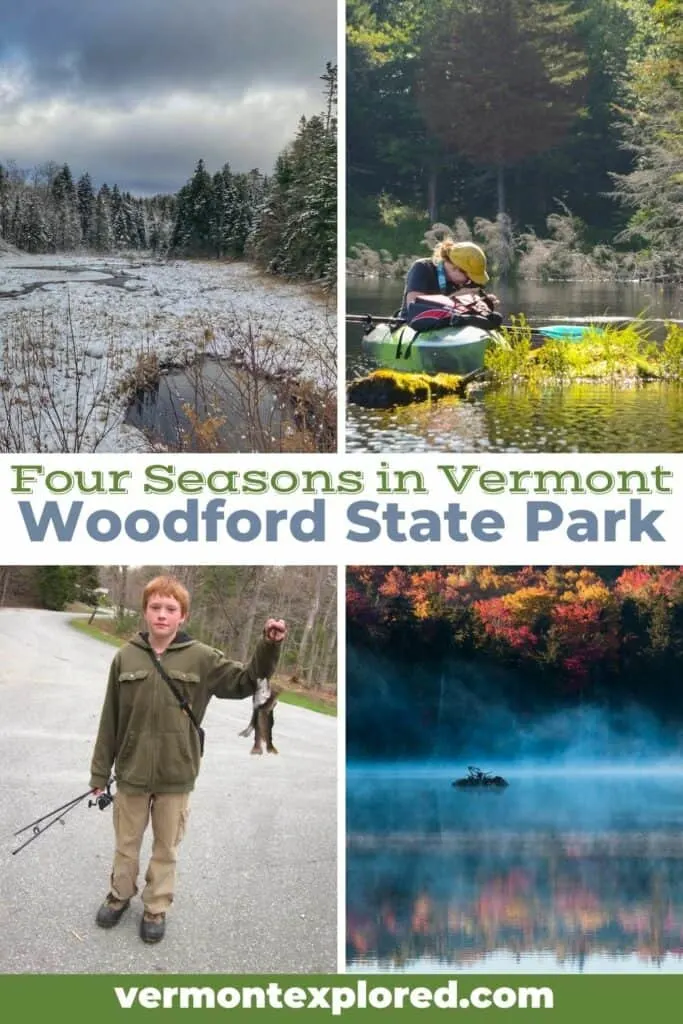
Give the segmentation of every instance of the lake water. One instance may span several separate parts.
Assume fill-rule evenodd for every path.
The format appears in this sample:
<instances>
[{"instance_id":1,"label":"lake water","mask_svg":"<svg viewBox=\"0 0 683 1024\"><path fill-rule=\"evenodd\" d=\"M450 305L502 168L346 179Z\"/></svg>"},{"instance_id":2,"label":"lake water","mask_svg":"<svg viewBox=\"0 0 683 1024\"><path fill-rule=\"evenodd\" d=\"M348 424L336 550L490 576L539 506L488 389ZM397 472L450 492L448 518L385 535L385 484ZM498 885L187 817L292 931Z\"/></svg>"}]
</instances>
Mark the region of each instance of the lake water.
<instances>
[{"instance_id":1,"label":"lake water","mask_svg":"<svg viewBox=\"0 0 683 1024\"><path fill-rule=\"evenodd\" d=\"M652 771L523 771L485 764L510 780L509 789L478 791L454 789L450 781L465 773L465 765L447 769L421 766L371 768L349 765L347 775L347 962L350 970L554 973L683 972L683 775Z\"/></svg>"},{"instance_id":2,"label":"lake water","mask_svg":"<svg viewBox=\"0 0 683 1024\"><path fill-rule=\"evenodd\" d=\"M531 387L516 385L486 387L472 391L467 399L450 399L389 410L371 410L347 404L346 445L348 451L417 451L652 452L683 451L683 385L654 382L622 388L598 384L576 384L560 387ZM495 287L505 317L523 311L531 320L557 316L616 315L683 319L683 290L655 285L581 282L547 284L523 281L512 287ZM402 282L394 280L350 280L347 284L347 308L350 313L392 314L401 304ZM349 324L346 331L347 377L353 379L375 368L371 358L361 352L362 328Z\"/></svg>"}]
</instances>

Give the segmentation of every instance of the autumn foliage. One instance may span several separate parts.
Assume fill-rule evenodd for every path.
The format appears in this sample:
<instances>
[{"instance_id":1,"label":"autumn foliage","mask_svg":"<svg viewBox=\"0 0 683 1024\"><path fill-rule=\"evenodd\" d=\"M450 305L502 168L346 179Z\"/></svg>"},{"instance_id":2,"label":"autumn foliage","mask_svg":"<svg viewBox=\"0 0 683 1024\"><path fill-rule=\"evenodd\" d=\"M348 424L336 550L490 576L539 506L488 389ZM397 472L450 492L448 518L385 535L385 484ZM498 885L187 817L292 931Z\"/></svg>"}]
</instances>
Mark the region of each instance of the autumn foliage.
<instances>
[{"instance_id":1,"label":"autumn foliage","mask_svg":"<svg viewBox=\"0 0 683 1024\"><path fill-rule=\"evenodd\" d=\"M349 569L347 577L347 624L351 643L390 649L403 656L428 657L436 655L434 644L438 641L438 655L488 656L500 663L551 674L561 690L584 692L588 687L656 667L658 657L673 658L683 651L683 572L682 568L642 567L615 569L453 567L426 568L362 567Z\"/></svg>"}]
</instances>

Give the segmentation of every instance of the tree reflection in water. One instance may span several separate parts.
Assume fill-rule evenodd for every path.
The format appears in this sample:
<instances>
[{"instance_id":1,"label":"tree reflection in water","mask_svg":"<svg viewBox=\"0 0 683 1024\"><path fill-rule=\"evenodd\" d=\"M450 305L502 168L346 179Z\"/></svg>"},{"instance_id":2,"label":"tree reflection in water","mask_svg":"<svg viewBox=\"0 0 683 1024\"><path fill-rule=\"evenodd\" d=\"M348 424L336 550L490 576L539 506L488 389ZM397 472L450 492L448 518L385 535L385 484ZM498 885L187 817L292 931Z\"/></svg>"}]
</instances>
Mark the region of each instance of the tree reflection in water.
<instances>
[{"instance_id":1,"label":"tree reflection in water","mask_svg":"<svg viewBox=\"0 0 683 1024\"><path fill-rule=\"evenodd\" d=\"M390 836L382 837L381 850L365 850L362 836L349 835L347 936L349 965L358 965L371 960L397 968L418 958L455 966L474 962L491 953L513 954L523 966L524 957L535 952L553 955L557 963L581 969L588 954L616 957L634 954L656 967L668 953L683 962L683 838L676 834L537 834L533 837L538 853L529 853L529 836L521 834L516 848L512 834L503 842L484 843L478 852L473 849L472 836L462 832L460 844L456 834L442 836L442 849L417 850L417 842L393 850Z\"/></svg>"}]
</instances>

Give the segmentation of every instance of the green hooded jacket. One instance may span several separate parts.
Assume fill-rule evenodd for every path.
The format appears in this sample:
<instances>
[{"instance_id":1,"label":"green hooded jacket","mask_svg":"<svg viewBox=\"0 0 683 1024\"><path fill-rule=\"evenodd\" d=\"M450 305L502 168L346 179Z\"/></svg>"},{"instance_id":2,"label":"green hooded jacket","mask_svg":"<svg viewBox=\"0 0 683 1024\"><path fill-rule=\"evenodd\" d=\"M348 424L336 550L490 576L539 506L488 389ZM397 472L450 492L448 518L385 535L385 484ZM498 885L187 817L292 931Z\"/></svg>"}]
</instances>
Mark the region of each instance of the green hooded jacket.
<instances>
[{"instance_id":1,"label":"green hooded jacket","mask_svg":"<svg viewBox=\"0 0 683 1024\"><path fill-rule=\"evenodd\" d=\"M200 765L200 746L197 732L150 657L151 648L146 633L139 633L118 651L112 662L92 760L90 785L94 788L105 788L114 765L117 787L124 792L183 793L193 790ZM254 694L258 679L271 677L277 664L280 645L264 638L259 641L252 657L246 665L228 659L220 652L179 632L159 659L175 687L187 700L197 721L201 722L211 698L242 699Z\"/></svg>"}]
</instances>

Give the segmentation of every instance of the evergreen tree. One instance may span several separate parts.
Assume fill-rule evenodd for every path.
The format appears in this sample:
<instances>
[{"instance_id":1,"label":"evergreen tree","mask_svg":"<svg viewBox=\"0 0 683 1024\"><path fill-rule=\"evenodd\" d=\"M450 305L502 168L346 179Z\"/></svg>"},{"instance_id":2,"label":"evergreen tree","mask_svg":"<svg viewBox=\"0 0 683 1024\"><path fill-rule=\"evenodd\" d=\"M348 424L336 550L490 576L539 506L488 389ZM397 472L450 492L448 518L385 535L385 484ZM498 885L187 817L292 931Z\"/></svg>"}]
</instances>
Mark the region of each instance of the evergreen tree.
<instances>
[{"instance_id":1,"label":"evergreen tree","mask_svg":"<svg viewBox=\"0 0 683 1024\"><path fill-rule=\"evenodd\" d=\"M27 205L22 217L22 226L21 241L17 243L29 253L35 254L44 252L47 246L49 235L44 215L44 209L37 195L33 193L29 196Z\"/></svg>"},{"instance_id":2,"label":"evergreen tree","mask_svg":"<svg viewBox=\"0 0 683 1024\"><path fill-rule=\"evenodd\" d=\"M145 250L148 246L148 232L147 221L144 203L141 199L136 200L132 198L132 225L135 248Z\"/></svg>"},{"instance_id":3,"label":"evergreen tree","mask_svg":"<svg viewBox=\"0 0 683 1024\"><path fill-rule=\"evenodd\" d=\"M51 247L58 251L68 251L78 247L82 237L77 199L76 187L68 164L63 164L54 177L50 189L53 206L53 212L51 238Z\"/></svg>"},{"instance_id":4,"label":"evergreen tree","mask_svg":"<svg viewBox=\"0 0 683 1024\"><path fill-rule=\"evenodd\" d=\"M83 242L87 245L91 244L94 227L95 202L95 196L91 178L87 171L79 179L76 187L77 201L81 230L81 235Z\"/></svg>"},{"instance_id":5,"label":"evergreen tree","mask_svg":"<svg viewBox=\"0 0 683 1024\"><path fill-rule=\"evenodd\" d=\"M69 602L73 601L76 596L76 584L78 573L78 567L72 566L39 566L37 573L40 598L45 608L61 612Z\"/></svg>"},{"instance_id":6,"label":"evergreen tree","mask_svg":"<svg viewBox=\"0 0 683 1024\"><path fill-rule=\"evenodd\" d=\"M75 588L79 600L84 603L93 606L97 604L97 596L95 592L100 587L99 572L98 567L84 566L75 567Z\"/></svg>"},{"instance_id":7,"label":"evergreen tree","mask_svg":"<svg viewBox=\"0 0 683 1024\"><path fill-rule=\"evenodd\" d=\"M56 203L60 204L65 200L74 200L76 196L76 191L71 171L68 164L64 163L60 168L52 180L51 189L52 196Z\"/></svg>"},{"instance_id":8,"label":"evergreen tree","mask_svg":"<svg viewBox=\"0 0 683 1024\"><path fill-rule=\"evenodd\" d=\"M496 169L498 214L506 213L505 170L538 153L544 153L564 140L581 110L588 67L577 37L578 14L566 0L452 0L433 9L423 29L418 86L421 106L430 131L441 140L446 148Z\"/></svg>"},{"instance_id":9,"label":"evergreen tree","mask_svg":"<svg viewBox=\"0 0 683 1024\"><path fill-rule=\"evenodd\" d=\"M238 174L233 177L234 195L234 203L230 225L229 236L229 248L230 254L236 257L244 256L248 239L252 229L255 212L251 205L252 193L248 176L244 174Z\"/></svg>"},{"instance_id":10,"label":"evergreen tree","mask_svg":"<svg viewBox=\"0 0 683 1024\"><path fill-rule=\"evenodd\" d=\"M210 213L210 235L213 252L218 259L222 259L227 250L228 234L230 219L230 185L229 168L227 176L224 171L215 173L212 179L212 191Z\"/></svg>"},{"instance_id":11,"label":"evergreen tree","mask_svg":"<svg viewBox=\"0 0 683 1024\"><path fill-rule=\"evenodd\" d=\"M110 209L113 244L116 249L126 249L131 247L131 219L128 199L121 192L118 185L114 185L111 192Z\"/></svg>"},{"instance_id":12,"label":"evergreen tree","mask_svg":"<svg viewBox=\"0 0 683 1024\"><path fill-rule=\"evenodd\" d=\"M102 253L117 248L145 249L152 244L148 239L148 223L154 222L154 249L166 252L176 213L176 200L174 196L163 196L150 199L137 198L115 186L103 185L95 197L91 175L86 170L75 185L68 164L58 165L51 161L32 169L30 176L13 168L0 165L0 235L17 246L33 253L71 251L82 245Z\"/></svg>"},{"instance_id":13,"label":"evergreen tree","mask_svg":"<svg viewBox=\"0 0 683 1024\"><path fill-rule=\"evenodd\" d=\"M95 208L92 244L97 251L104 253L110 252L113 246L113 235L111 222L110 199L110 191L105 183L100 189L97 196Z\"/></svg>"},{"instance_id":14,"label":"evergreen tree","mask_svg":"<svg viewBox=\"0 0 683 1024\"><path fill-rule=\"evenodd\" d=\"M9 234L11 221L10 210L10 184L8 175L4 166L0 163L0 237L7 239Z\"/></svg>"},{"instance_id":15,"label":"evergreen tree","mask_svg":"<svg viewBox=\"0 0 683 1024\"><path fill-rule=\"evenodd\" d=\"M337 200L336 160L337 130L336 112L337 85L336 68L329 63L322 78L326 85L325 108L321 114L309 119L301 118L296 138L278 158L272 177L261 185L261 197L257 210L247 252L270 271L290 276L334 282L336 267L336 222Z\"/></svg>"},{"instance_id":16,"label":"evergreen tree","mask_svg":"<svg viewBox=\"0 0 683 1024\"><path fill-rule=\"evenodd\" d=\"M283 263L284 256L282 243L283 230L287 217L287 203L293 176L291 154L286 151L278 156L272 177L261 205L257 211L254 229L249 241L248 255L262 265L268 268L271 272L278 273Z\"/></svg>"},{"instance_id":17,"label":"evergreen tree","mask_svg":"<svg viewBox=\"0 0 683 1024\"><path fill-rule=\"evenodd\" d=\"M19 194L17 194L14 199L8 239L21 249L23 247L24 225L24 205Z\"/></svg>"},{"instance_id":18,"label":"evergreen tree","mask_svg":"<svg viewBox=\"0 0 683 1024\"><path fill-rule=\"evenodd\" d=\"M173 251L178 255L191 256L210 255L212 248L212 209L213 205L212 180L205 167L204 160L200 159L197 163L193 177L181 190L178 197L178 209L172 244Z\"/></svg>"},{"instance_id":19,"label":"evergreen tree","mask_svg":"<svg viewBox=\"0 0 683 1024\"><path fill-rule=\"evenodd\" d=\"M634 157L634 167L628 174L614 175L619 199L633 213L628 227L619 238L647 250L646 270L653 277L683 279L683 108L680 103L683 92L683 0L657 0L647 21L642 22L630 66L631 107L625 112L624 135L627 147Z\"/></svg>"}]
</instances>

